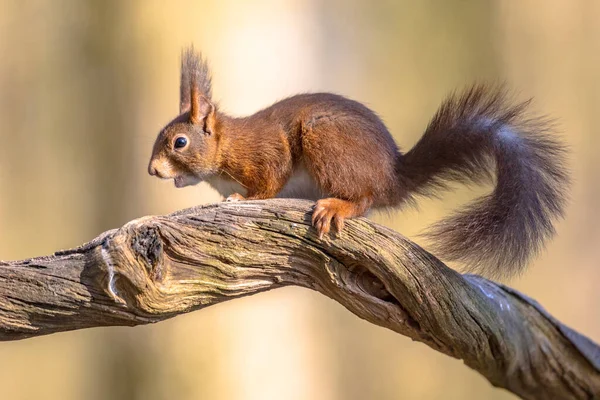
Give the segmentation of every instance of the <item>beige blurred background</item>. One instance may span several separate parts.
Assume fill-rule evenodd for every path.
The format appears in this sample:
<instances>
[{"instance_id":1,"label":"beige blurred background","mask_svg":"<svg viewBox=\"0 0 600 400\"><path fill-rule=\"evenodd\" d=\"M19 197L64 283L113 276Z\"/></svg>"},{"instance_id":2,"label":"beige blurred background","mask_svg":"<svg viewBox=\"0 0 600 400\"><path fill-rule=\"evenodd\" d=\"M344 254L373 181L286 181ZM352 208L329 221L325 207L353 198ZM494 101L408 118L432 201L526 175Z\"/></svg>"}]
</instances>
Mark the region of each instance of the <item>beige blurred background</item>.
<instances>
[{"instance_id":1,"label":"beige blurred background","mask_svg":"<svg viewBox=\"0 0 600 400\"><path fill-rule=\"evenodd\" d=\"M416 141L444 94L475 81L505 81L525 97L534 96L536 109L557 118L572 152L571 166L575 180L567 218L558 225L559 235L525 275L508 283L541 302L555 317L600 342L600 215L598 211L600 189L600 1L506 1L366 1L234 0L184 1L0 0L0 259L21 259L77 245L108 229L145 214L159 214L218 200L216 193L204 185L179 190L146 174L146 164L156 132L178 111L178 62L181 47L193 42L204 51L214 69L214 95L231 114L246 114L299 91L334 91L365 102L382 116L404 150ZM366 323L327 298L304 289L288 288L219 305L152 326L129 328L98 328L0 344L0 399L507 399L513 396L496 388L461 363L387 330ZM421 201L421 210L373 216L377 221L411 236L458 204L474 196L463 190L436 201Z\"/></svg>"}]
</instances>

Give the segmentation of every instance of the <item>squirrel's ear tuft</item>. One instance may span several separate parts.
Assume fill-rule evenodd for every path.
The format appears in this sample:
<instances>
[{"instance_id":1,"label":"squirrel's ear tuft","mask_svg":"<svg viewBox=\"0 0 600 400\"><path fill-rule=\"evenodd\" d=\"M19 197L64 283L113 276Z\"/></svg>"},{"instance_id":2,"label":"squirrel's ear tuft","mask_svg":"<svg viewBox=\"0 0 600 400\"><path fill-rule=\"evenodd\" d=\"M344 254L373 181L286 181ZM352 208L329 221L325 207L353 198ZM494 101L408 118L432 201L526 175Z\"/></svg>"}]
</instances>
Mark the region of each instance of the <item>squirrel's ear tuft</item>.
<instances>
[{"instance_id":1,"label":"squirrel's ear tuft","mask_svg":"<svg viewBox=\"0 0 600 400\"><path fill-rule=\"evenodd\" d=\"M180 114L191 111L193 94L195 92L204 97L210 102L212 93L211 86L211 77L207 62L202 56L200 52L195 51L193 44L182 52L181 61L180 101Z\"/></svg>"}]
</instances>

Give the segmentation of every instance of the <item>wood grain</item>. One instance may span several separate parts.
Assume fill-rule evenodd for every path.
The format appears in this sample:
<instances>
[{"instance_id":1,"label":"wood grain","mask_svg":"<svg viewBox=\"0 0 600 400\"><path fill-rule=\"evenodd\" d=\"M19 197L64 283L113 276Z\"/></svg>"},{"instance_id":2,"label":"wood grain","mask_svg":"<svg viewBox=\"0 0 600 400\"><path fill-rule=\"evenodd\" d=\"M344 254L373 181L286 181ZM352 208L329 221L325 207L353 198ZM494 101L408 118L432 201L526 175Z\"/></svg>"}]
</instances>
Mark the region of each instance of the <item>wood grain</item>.
<instances>
[{"instance_id":1,"label":"wood grain","mask_svg":"<svg viewBox=\"0 0 600 400\"><path fill-rule=\"evenodd\" d=\"M309 222L313 203L297 200L273 200L218 204L184 210L171 215L146 217L132 221L121 228L106 232L81 247L23 261L0 262L0 340L13 340L63 331L99 326L134 325L152 323L228 300L290 285L313 289L337 301L359 317L426 344L436 350L459 359L488 379L493 385L504 388L526 399L600 399L600 347L553 318L535 301L510 288L474 275L461 275L401 235L364 219L349 220L341 237L319 240Z\"/></svg>"}]
</instances>

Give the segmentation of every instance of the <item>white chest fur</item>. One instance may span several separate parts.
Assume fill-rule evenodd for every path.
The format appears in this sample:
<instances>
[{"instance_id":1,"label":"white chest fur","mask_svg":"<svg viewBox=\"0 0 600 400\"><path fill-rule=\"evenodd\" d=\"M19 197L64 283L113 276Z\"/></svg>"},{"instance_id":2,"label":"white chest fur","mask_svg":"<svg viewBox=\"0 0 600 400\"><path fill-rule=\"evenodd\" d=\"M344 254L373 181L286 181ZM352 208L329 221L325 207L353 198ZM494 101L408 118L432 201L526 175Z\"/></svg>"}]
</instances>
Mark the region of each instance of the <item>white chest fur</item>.
<instances>
[{"instance_id":1,"label":"white chest fur","mask_svg":"<svg viewBox=\"0 0 600 400\"><path fill-rule=\"evenodd\" d=\"M214 176L205 180L213 188L222 196L226 198L232 194L237 193L243 196L247 196L247 189L237 182L232 180L228 180L224 179L220 176Z\"/></svg>"},{"instance_id":2,"label":"white chest fur","mask_svg":"<svg viewBox=\"0 0 600 400\"><path fill-rule=\"evenodd\" d=\"M325 196L318 187L315 181L305 168L301 165L297 166L286 184L276 197L281 198L298 198L312 200L317 200ZM206 179L207 183L216 190L225 198L234 193L238 193L243 196L247 196L247 189L237 182L228 179L224 179L220 176L216 176Z\"/></svg>"},{"instance_id":3,"label":"white chest fur","mask_svg":"<svg viewBox=\"0 0 600 400\"><path fill-rule=\"evenodd\" d=\"M304 167L305 166L299 165L294 171L286 184L276 197L281 198L298 198L312 200L318 200L324 196L313 178Z\"/></svg>"}]
</instances>

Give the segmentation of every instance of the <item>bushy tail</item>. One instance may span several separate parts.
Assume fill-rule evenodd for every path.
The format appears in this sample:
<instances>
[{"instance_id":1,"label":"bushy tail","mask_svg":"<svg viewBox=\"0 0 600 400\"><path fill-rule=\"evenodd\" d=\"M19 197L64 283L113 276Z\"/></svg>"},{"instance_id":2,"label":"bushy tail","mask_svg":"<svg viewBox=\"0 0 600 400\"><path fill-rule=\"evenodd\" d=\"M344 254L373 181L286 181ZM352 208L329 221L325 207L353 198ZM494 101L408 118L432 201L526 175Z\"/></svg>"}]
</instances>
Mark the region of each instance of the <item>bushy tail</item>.
<instances>
[{"instance_id":1,"label":"bushy tail","mask_svg":"<svg viewBox=\"0 0 600 400\"><path fill-rule=\"evenodd\" d=\"M506 92L501 88L492 89L482 86L475 86L460 94L453 94L443 102L418 143L399 160L400 176L406 177L410 194L429 194L444 187L450 181L479 182L493 178L495 167L496 185L492 193L473 202L449 218L432 226L426 234L434 243L433 251L445 259L464 262L471 271L495 277L505 277L521 272L530 258L541 250L545 241L554 234L553 220L563 215L568 187L568 177L564 166L565 148L550 132L551 125L546 120L529 118L525 112L529 102L512 105L507 102Z\"/></svg>"}]
</instances>

